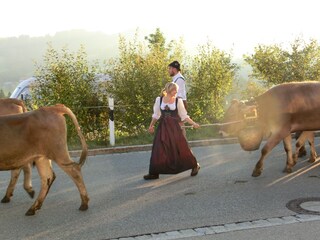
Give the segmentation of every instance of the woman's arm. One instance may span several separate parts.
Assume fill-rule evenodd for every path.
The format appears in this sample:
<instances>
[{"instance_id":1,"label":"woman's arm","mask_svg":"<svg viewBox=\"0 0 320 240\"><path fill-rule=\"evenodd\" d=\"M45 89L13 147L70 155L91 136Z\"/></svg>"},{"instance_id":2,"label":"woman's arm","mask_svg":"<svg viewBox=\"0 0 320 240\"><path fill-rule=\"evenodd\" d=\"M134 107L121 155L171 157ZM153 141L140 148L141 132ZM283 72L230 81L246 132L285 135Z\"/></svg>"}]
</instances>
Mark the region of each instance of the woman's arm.
<instances>
[{"instance_id":1,"label":"woman's arm","mask_svg":"<svg viewBox=\"0 0 320 240\"><path fill-rule=\"evenodd\" d=\"M199 128L201 126L195 122L189 117L184 120L187 122L195 128Z\"/></svg>"},{"instance_id":2,"label":"woman's arm","mask_svg":"<svg viewBox=\"0 0 320 240\"><path fill-rule=\"evenodd\" d=\"M153 113L151 122L149 126L149 130L148 128L149 133L153 133L154 131L154 126L157 121L160 117L161 116L160 103L160 97L157 97L154 104L153 109Z\"/></svg>"},{"instance_id":3,"label":"woman's arm","mask_svg":"<svg viewBox=\"0 0 320 240\"><path fill-rule=\"evenodd\" d=\"M152 118L148 131L150 132L148 133L154 133L154 126L158 119Z\"/></svg>"},{"instance_id":4,"label":"woman's arm","mask_svg":"<svg viewBox=\"0 0 320 240\"><path fill-rule=\"evenodd\" d=\"M154 118L158 120L159 119L161 115L160 104L160 97L157 97L154 104L153 109L153 113L152 118Z\"/></svg>"},{"instance_id":5,"label":"woman's arm","mask_svg":"<svg viewBox=\"0 0 320 240\"><path fill-rule=\"evenodd\" d=\"M199 128L200 127L199 124L195 123L188 115L183 103L182 99L180 97L178 100L178 113L181 119L181 121L185 121L187 122L195 128Z\"/></svg>"}]
</instances>

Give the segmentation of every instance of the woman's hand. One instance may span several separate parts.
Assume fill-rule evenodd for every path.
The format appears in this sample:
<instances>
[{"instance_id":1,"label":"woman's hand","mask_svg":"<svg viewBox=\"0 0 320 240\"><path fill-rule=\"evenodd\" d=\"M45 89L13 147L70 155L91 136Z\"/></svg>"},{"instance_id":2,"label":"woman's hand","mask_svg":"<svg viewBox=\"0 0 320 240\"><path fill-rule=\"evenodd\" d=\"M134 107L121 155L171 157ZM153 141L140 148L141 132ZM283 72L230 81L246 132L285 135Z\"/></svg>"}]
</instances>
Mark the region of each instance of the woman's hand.
<instances>
[{"instance_id":1,"label":"woman's hand","mask_svg":"<svg viewBox=\"0 0 320 240\"><path fill-rule=\"evenodd\" d=\"M194 123L192 124L193 128L200 128L200 125L196 123Z\"/></svg>"},{"instance_id":2,"label":"woman's hand","mask_svg":"<svg viewBox=\"0 0 320 240\"><path fill-rule=\"evenodd\" d=\"M154 126L149 126L148 132L151 134L155 133L154 132Z\"/></svg>"}]
</instances>

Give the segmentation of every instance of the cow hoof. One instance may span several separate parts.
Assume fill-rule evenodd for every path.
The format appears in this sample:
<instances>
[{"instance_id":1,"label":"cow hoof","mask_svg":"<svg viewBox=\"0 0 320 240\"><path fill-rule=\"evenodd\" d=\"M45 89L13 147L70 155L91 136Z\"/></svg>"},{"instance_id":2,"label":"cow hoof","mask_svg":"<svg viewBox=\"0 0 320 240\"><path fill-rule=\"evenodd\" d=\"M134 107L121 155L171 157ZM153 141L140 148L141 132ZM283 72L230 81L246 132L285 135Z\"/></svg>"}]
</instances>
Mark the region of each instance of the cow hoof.
<instances>
[{"instance_id":1,"label":"cow hoof","mask_svg":"<svg viewBox=\"0 0 320 240\"><path fill-rule=\"evenodd\" d=\"M261 175L261 170L254 170L252 174L252 177L257 177Z\"/></svg>"},{"instance_id":2,"label":"cow hoof","mask_svg":"<svg viewBox=\"0 0 320 240\"><path fill-rule=\"evenodd\" d=\"M293 172L292 168L290 168L286 167L283 171L285 173L292 173Z\"/></svg>"},{"instance_id":3,"label":"cow hoof","mask_svg":"<svg viewBox=\"0 0 320 240\"><path fill-rule=\"evenodd\" d=\"M314 163L316 160L316 158L310 158L308 162L310 163Z\"/></svg>"},{"instance_id":4,"label":"cow hoof","mask_svg":"<svg viewBox=\"0 0 320 240\"><path fill-rule=\"evenodd\" d=\"M34 209L30 209L24 214L27 216L31 216L35 215L35 210Z\"/></svg>"},{"instance_id":5,"label":"cow hoof","mask_svg":"<svg viewBox=\"0 0 320 240\"><path fill-rule=\"evenodd\" d=\"M88 209L88 205L86 204L82 204L79 209L81 211L86 211Z\"/></svg>"},{"instance_id":6,"label":"cow hoof","mask_svg":"<svg viewBox=\"0 0 320 240\"><path fill-rule=\"evenodd\" d=\"M27 192L31 198L34 198L35 192L34 190L30 190L32 191L27 191Z\"/></svg>"},{"instance_id":7,"label":"cow hoof","mask_svg":"<svg viewBox=\"0 0 320 240\"><path fill-rule=\"evenodd\" d=\"M10 202L10 198L6 196L2 198L4 199L1 200L1 203L9 203Z\"/></svg>"}]
</instances>

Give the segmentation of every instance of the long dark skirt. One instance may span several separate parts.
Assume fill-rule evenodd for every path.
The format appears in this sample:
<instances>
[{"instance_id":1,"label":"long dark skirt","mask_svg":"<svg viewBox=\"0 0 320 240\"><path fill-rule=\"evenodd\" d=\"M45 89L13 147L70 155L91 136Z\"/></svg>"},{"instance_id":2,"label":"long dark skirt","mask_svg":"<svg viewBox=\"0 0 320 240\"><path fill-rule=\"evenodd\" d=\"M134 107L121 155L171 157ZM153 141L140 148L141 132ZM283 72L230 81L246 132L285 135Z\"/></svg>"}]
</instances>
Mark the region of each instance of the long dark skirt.
<instances>
[{"instance_id":1,"label":"long dark skirt","mask_svg":"<svg viewBox=\"0 0 320 240\"><path fill-rule=\"evenodd\" d=\"M168 116L160 119L159 125L156 131L156 134L153 143L152 151L150 161L150 165L149 174L176 174L197 167L197 161L195 157L191 151L188 145L187 141L183 135L181 127L177 118L172 117Z\"/></svg>"}]
</instances>

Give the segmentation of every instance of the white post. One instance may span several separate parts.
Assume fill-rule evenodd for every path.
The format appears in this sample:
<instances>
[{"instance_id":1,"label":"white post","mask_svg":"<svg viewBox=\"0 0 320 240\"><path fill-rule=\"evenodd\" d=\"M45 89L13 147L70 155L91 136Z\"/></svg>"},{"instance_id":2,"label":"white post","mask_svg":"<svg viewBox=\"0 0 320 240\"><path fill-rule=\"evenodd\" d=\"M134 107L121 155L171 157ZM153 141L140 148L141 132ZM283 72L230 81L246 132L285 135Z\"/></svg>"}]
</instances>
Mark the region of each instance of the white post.
<instances>
[{"instance_id":1,"label":"white post","mask_svg":"<svg viewBox=\"0 0 320 240\"><path fill-rule=\"evenodd\" d=\"M110 97L108 98L109 110L110 108L109 113L109 131L110 145L113 146L115 145L115 140L114 123L114 99Z\"/></svg>"}]
</instances>

